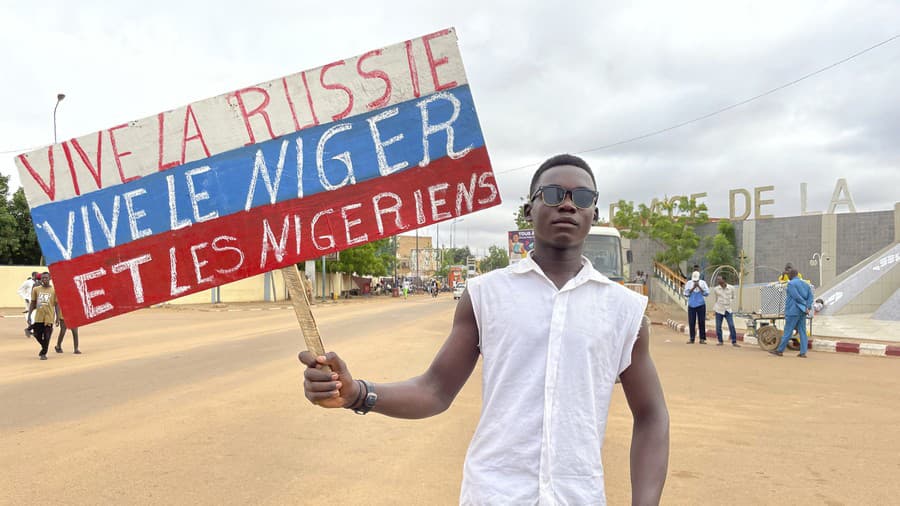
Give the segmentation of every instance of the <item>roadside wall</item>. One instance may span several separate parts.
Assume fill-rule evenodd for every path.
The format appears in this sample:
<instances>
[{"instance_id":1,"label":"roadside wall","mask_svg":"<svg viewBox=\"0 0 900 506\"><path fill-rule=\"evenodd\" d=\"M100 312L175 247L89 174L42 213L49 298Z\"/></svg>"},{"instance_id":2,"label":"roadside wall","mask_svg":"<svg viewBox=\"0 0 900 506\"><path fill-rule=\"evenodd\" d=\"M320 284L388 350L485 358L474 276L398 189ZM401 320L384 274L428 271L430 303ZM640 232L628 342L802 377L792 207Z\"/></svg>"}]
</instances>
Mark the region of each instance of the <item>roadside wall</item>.
<instances>
[{"instance_id":1,"label":"roadside wall","mask_svg":"<svg viewBox=\"0 0 900 506\"><path fill-rule=\"evenodd\" d=\"M268 300L285 300L285 293L283 281L279 272L274 272L270 275L262 274L224 285L218 288L218 302L253 302L266 300L266 283L269 283ZM18 296L17 291L19 287L30 275L32 271L42 272L47 270L47 266L0 266L0 307L24 307L24 301ZM212 289L199 292L180 298L169 301L170 304L192 304L216 302L214 291L217 289ZM330 278L326 288L331 289L334 283ZM321 292L320 285L317 293ZM337 286L342 285L338 281Z\"/></svg>"},{"instance_id":2,"label":"roadside wall","mask_svg":"<svg viewBox=\"0 0 900 506\"><path fill-rule=\"evenodd\" d=\"M775 280L787 262L791 262L801 273L817 287L828 286L834 278L898 239L900 218L900 202L893 210L836 214L826 214L740 221L734 223L737 247L749 257L745 279L747 283L767 283ZM661 246L646 237L630 241L633 254L632 273L641 270L651 273L655 254L661 250ZM702 239L714 237L718 223L708 223L695 229ZM687 265L697 264L705 268L708 263L704 257L708 250L702 245ZM810 266L810 261L816 253L823 257L820 278L818 266Z\"/></svg>"}]
</instances>

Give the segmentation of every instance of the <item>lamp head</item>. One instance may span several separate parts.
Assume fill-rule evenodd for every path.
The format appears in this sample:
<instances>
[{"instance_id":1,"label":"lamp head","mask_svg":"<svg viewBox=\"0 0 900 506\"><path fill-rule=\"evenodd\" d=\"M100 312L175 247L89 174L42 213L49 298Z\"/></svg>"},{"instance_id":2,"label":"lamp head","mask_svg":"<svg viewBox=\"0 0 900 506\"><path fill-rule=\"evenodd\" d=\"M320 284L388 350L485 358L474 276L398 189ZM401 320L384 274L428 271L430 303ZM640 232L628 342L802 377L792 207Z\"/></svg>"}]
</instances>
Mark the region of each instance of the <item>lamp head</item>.
<instances>
[{"instance_id":1,"label":"lamp head","mask_svg":"<svg viewBox=\"0 0 900 506\"><path fill-rule=\"evenodd\" d=\"M57 98L58 102L63 100L66 96L66 95L62 93L58 93L57 96Z\"/></svg>"}]
</instances>

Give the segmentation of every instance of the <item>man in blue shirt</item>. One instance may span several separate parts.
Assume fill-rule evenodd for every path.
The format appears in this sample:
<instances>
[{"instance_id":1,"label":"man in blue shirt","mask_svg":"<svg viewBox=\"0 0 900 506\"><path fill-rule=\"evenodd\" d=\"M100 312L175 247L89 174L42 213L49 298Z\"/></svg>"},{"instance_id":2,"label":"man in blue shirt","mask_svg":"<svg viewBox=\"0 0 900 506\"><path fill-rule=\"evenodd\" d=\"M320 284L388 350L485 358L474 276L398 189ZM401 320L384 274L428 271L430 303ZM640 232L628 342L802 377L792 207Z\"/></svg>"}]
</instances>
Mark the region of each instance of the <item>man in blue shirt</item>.
<instances>
[{"instance_id":1,"label":"man in blue shirt","mask_svg":"<svg viewBox=\"0 0 900 506\"><path fill-rule=\"evenodd\" d=\"M788 272L789 281L786 290L785 323L784 333L781 342L776 350L769 352L777 356L782 356L785 349L794 330L798 330L801 343L799 357L805 358L808 347L808 337L806 331L806 319L813 306L813 294L809 284L798 277L797 269L790 268Z\"/></svg>"},{"instance_id":2,"label":"man in blue shirt","mask_svg":"<svg viewBox=\"0 0 900 506\"><path fill-rule=\"evenodd\" d=\"M705 297L709 295L709 288L705 281L701 280L699 271L695 270L691 276L691 280L685 283L684 294L688 299L688 314L690 338L687 344L693 344L695 341L695 320L699 329L700 344L706 344L705 313Z\"/></svg>"}]
</instances>

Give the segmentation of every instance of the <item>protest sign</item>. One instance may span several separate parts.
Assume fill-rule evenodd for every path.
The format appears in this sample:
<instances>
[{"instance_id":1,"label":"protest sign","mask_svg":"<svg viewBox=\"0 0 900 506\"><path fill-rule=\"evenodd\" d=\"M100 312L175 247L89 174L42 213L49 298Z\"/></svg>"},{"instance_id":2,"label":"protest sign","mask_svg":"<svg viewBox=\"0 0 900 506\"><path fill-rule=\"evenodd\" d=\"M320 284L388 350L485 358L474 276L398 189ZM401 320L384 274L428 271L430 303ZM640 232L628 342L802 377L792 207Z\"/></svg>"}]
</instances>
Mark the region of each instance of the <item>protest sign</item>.
<instances>
[{"instance_id":1,"label":"protest sign","mask_svg":"<svg viewBox=\"0 0 900 506\"><path fill-rule=\"evenodd\" d=\"M15 157L41 247L50 269L68 325L79 326L164 301L500 204L500 199L453 29L447 29L323 66L231 92Z\"/></svg>"}]
</instances>

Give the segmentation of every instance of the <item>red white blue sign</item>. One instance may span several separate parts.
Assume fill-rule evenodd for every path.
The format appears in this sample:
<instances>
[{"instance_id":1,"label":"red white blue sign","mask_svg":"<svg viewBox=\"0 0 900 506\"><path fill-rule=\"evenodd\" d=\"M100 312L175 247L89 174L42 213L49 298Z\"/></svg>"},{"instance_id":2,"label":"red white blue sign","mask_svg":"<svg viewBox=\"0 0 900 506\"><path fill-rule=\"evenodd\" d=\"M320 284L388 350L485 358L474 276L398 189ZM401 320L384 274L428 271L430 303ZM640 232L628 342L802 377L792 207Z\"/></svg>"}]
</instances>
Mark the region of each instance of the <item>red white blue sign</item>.
<instances>
[{"instance_id":1,"label":"red white blue sign","mask_svg":"<svg viewBox=\"0 0 900 506\"><path fill-rule=\"evenodd\" d=\"M57 144L16 158L42 251L48 263L67 324L78 326L500 204L500 198L453 30L448 29L358 56L225 94Z\"/></svg>"}]
</instances>

